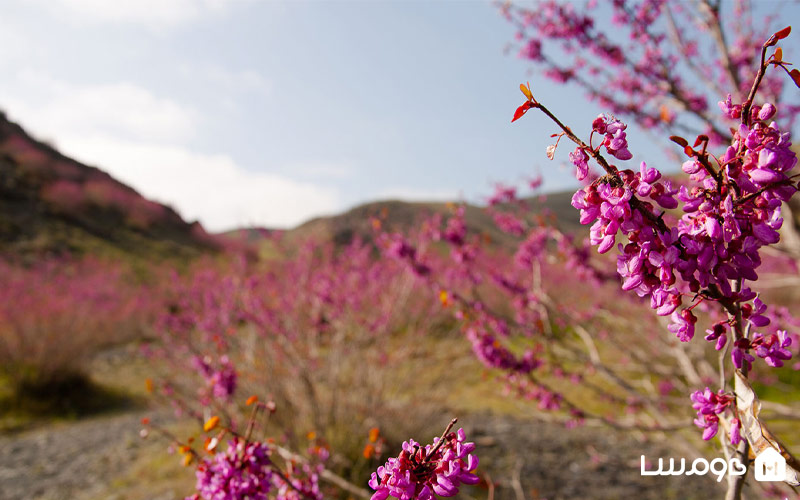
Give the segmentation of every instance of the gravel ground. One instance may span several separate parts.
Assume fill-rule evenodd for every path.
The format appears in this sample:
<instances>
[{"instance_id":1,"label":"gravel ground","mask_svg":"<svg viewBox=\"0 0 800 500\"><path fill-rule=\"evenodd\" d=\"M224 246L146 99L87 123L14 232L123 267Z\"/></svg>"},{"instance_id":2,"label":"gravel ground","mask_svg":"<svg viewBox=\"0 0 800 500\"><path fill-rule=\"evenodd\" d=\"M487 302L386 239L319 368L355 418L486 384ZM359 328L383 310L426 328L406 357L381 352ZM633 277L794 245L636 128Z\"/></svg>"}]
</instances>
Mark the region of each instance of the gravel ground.
<instances>
[{"instance_id":1,"label":"gravel ground","mask_svg":"<svg viewBox=\"0 0 800 500\"><path fill-rule=\"evenodd\" d=\"M641 477L639 470L639 457L643 452L649 457L669 457L670 453L651 444L645 449L633 439L620 433L587 429L566 430L558 425L517 421L508 417L476 415L462 419L461 424L478 446L482 470L488 471L495 486L494 498L498 500L523 498L552 500L582 498L607 499L704 499L721 497L721 488L709 477ZM159 492L136 493L115 491L115 481L146 454L164 453L163 447L154 447L138 438L139 420L146 413L138 412L95 418L73 423L65 423L0 438L0 500L61 500L82 498L109 499L133 498L166 500L180 497L180 492L167 488ZM487 498L488 491L475 488L467 498ZM178 470L182 475L189 471Z\"/></svg>"},{"instance_id":2,"label":"gravel ground","mask_svg":"<svg viewBox=\"0 0 800 500\"><path fill-rule=\"evenodd\" d=\"M137 412L112 416L99 417L72 423L60 423L49 427L32 430L20 434L0 437L0 500L27 500L32 499L63 500L100 495L106 492L111 496L106 481L125 468L127 463L136 456L143 444L138 436L139 422L144 413Z\"/></svg>"}]
</instances>

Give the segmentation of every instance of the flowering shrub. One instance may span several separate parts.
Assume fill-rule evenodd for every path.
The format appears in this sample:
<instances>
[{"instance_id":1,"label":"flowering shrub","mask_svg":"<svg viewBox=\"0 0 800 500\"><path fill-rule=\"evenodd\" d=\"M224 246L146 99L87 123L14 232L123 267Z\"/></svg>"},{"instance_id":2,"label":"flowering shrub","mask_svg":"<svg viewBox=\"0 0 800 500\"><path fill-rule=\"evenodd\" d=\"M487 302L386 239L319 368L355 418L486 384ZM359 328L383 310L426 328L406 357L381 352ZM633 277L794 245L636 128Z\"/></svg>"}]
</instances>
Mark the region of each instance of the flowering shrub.
<instances>
[{"instance_id":1,"label":"flowering shrub","mask_svg":"<svg viewBox=\"0 0 800 500\"><path fill-rule=\"evenodd\" d=\"M320 454L331 450L338 464L363 454L365 458L344 469L339 464L333 468L351 477L364 477L364 468L378 458L378 436L367 455L361 438L371 426L385 422L398 422L390 434L412 430L433 410L423 405L417 407L418 419L401 418L405 406L397 400L408 397L406 386L414 382L418 363L409 360L421 335L442 318L438 308L417 292L420 283L392 260L376 258L371 247L357 241L343 248L311 243L289 251L279 260L254 263L241 259L228 265L200 262L183 276L174 275L159 325L160 339L146 348L147 353L162 362L163 372L156 374L152 389L176 408L179 413L202 421L217 414L230 432L243 432L241 394L269 395L271 410L268 423L259 421L260 431L277 436L274 441L292 449L304 449L311 443L304 457L314 457L313 463L322 462ZM290 481L274 475L269 496L289 499L299 491L314 492L319 470L301 460L296 469L281 468ZM231 452L226 460L239 460L242 451ZM237 441L234 445L248 449L250 441ZM201 464L204 479L213 470ZM199 450L198 455L205 456L209 450ZM201 498L217 498L202 493Z\"/></svg>"},{"instance_id":2,"label":"flowering shrub","mask_svg":"<svg viewBox=\"0 0 800 500\"><path fill-rule=\"evenodd\" d=\"M145 302L140 288L131 282L121 266L88 258L80 261L65 259L49 259L27 266L0 260L0 353L0 369L19 391L30 390L45 390L73 377L82 376L86 361L103 347L139 336L144 325Z\"/></svg>"},{"instance_id":3,"label":"flowering shrub","mask_svg":"<svg viewBox=\"0 0 800 500\"><path fill-rule=\"evenodd\" d=\"M41 190L41 198L47 203L51 205L59 212L70 215L76 215L86 206L86 198L84 193L80 184L76 182L65 180L61 180L45 185Z\"/></svg>"}]
</instances>

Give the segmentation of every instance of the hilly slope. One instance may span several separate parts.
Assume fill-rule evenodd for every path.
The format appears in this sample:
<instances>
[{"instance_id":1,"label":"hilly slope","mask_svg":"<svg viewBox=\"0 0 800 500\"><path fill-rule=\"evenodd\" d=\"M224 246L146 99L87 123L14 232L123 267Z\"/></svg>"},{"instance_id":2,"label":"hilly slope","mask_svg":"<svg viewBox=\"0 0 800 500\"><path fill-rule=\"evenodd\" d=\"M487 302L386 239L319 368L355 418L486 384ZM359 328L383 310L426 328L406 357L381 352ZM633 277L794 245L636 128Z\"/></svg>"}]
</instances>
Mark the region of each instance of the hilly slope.
<instances>
[{"instance_id":1,"label":"hilly slope","mask_svg":"<svg viewBox=\"0 0 800 500\"><path fill-rule=\"evenodd\" d=\"M147 259L172 256L181 257L195 255L214 248L218 245L198 223L187 223L172 208L146 199L134 190L99 169L82 164L63 155L50 146L33 138L19 126L0 114L0 252L17 255L32 255L54 253L127 255Z\"/></svg>"},{"instance_id":2,"label":"hilly slope","mask_svg":"<svg viewBox=\"0 0 800 500\"><path fill-rule=\"evenodd\" d=\"M409 234L430 216L438 214L446 218L453 214L454 204L442 202L411 202L396 200L385 200L362 204L339 214L314 218L292 229L282 230L259 228L240 228L219 235L229 241L241 244L260 246L263 255L268 256L310 240L332 242L338 245L347 244L356 238L370 243L375 235L372 219L379 219L383 231ZM581 229L578 213L571 205L572 192L560 192L527 199L532 215L543 215L567 234L574 234ZM496 244L510 243L516 240L498 229L490 213L482 206L465 204L465 222L471 233L487 235ZM280 245L274 245L278 240Z\"/></svg>"},{"instance_id":3,"label":"hilly slope","mask_svg":"<svg viewBox=\"0 0 800 500\"><path fill-rule=\"evenodd\" d=\"M373 232L370 219L376 217L381 219L383 228L390 231L406 232L415 227L426 217L437 213L445 216L452 213L452 205L439 202L408 202L395 200L366 203L336 216L315 218L288 232L285 237L303 239L310 237L319 237L339 243L346 243L356 236L369 240ZM572 232L579 228L578 213L570 204L572 192L562 192L525 200L530 204L533 213L541 214L546 213L564 232ZM486 234L498 241L502 241L508 237L497 229L491 215L483 207L465 204L465 219L468 227L475 232Z\"/></svg>"}]
</instances>

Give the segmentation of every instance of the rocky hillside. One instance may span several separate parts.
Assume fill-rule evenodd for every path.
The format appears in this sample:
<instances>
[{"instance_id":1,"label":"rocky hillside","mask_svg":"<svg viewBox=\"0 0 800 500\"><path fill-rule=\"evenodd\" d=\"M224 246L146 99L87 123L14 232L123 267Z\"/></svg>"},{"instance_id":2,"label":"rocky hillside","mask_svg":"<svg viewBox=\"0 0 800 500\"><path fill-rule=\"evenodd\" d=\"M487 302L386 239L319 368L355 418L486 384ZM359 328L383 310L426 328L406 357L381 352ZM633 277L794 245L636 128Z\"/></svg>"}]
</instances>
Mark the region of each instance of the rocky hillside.
<instances>
[{"instance_id":1,"label":"rocky hillside","mask_svg":"<svg viewBox=\"0 0 800 500\"><path fill-rule=\"evenodd\" d=\"M149 200L101 170L82 164L63 155L50 146L33 138L19 126L0 114L0 253L29 256L44 253L95 253L115 255L121 253L147 258L195 255L218 245L198 223L187 223L172 208Z\"/></svg>"}]
</instances>

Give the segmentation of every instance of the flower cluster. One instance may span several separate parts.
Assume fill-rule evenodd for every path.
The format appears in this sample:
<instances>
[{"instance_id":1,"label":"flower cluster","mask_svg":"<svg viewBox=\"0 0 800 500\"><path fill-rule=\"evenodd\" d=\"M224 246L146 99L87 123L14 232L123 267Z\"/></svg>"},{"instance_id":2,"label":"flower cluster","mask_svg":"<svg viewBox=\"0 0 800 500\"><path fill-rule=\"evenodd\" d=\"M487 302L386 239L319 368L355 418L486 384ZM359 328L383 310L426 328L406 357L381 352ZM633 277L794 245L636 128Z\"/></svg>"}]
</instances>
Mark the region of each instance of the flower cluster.
<instances>
[{"instance_id":1,"label":"flower cluster","mask_svg":"<svg viewBox=\"0 0 800 500\"><path fill-rule=\"evenodd\" d=\"M703 436L703 440L710 440L717 434L719 423L719 416L734 404L735 398L731 395L726 394L721 390L717 393L712 392L708 387L703 391L696 391L690 396L693 403L693 407L697 412L697 417L693 422L699 427L704 429ZM741 441L740 426L738 419L733 419L730 435L731 444L737 445Z\"/></svg>"},{"instance_id":2,"label":"flower cluster","mask_svg":"<svg viewBox=\"0 0 800 500\"><path fill-rule=\"evenodd\" d=\"M368 485L376 492L371 496L372 500L383 500L390 496L402 500L433 500L436 494L441 497L452 497L458 493L460 484L476 484L480 480L474 472L478 465L478 458L471 453L475 448L474 443L466 442L463 428L455 432L445 432L444 438L436 438L432 444L421 447L417 442L410 440L403 443L400 455L396 458L391 458L372 475Z\"/></svg>"},{"instance_id":3,"label":"flower cluster","mask_svg":"<svg viewBox=\"0 0 800 500\"><path fill-rule=\"evenodd\" d=\"M682 294L699 292L709 298L733 300L742 303L756 298L750 289L732 290L731 281L758 279L756 271L761 262L759 248L779 241L778 230L782 223L780 208L797 190L786 174L797 162L788 134L781 133L775 125L765 123L776 111L772 104L751 108L751 126L741 125L734 136L733 141L715 169L707 154L690 149L693 158L682 166L696 186L674 189L668 181L661 183L661 172L642 163L639 172L621 171L616 182L595 182L576 192L572 203L581 213L581 224L592 223L590 240L602 254L612 248L620 231L628 238L628 244L619 246L617 269L623 279L622 288L650 298L652 307L661 315L671 315L672 323L668 328L683 341L689 341L694 334L696 319L690 307L679 311ZM605 133L604 146L617 158L628 149L623 137L617 137L624 128L601 117L593 123L593 132ZM679 205L675 195L683 204L684 216L670 228L650 200L664 209L674 209ZM724 329L718 328L705 338L716 342L719 349L726 343ZM581 172L585 161L585 153L569 155ZM750 347L738 344L733 353L737 366L741 366L742 350ZM750 321L757 326L763 326L760 314L754 314ZM782 353L769 356L770 363L781 360ZM731 106L727 101L720 106L727 108Z\"/></svg>"},{"instance_id":4,"label":"flower cluster","mask_svg":"<svg viewBox=\"0 0 800 500\"><path fill-rule=\"evenodd\" d=\"M236 390L237 382L237 375L236 371L227 355L223 355L219 359L218 367L212 366L212 361L210 356L200 357L195 355L191 360L191 364L204 378L211 395L216 399L229 400Z\"/></svg>"},{"instance_id":5,"label":"flower cluster","mask_svg":"<svg viewBox=\"0 0 800 500\"><path fill-rule=\"evenodd\" d=\"M198 466L196 474L197 478L196 490L199 492L186 500L196 500L200 498L207 500L267 500L275 477L272 469L271 450L266 444L257 442L246 442L238 437L229 442L225 452L218 453L212 458L206 459Z\"/></svg>"},{"instance_id":6,"label":"flower cluster","mask_svg":"<svg viewBox=\"0 0 800 500\"><path fill-rule=\"evenodd\" d=\"M604 135L604 139L602 144L610 154L620 160L628 160L633 157L628 148L627 136L625 131L627 125L612 117L609 117L601 114L593 121L592 126L593 132Z\"/></svg>"},{"instance_id":7,"label":"flower cluster","mask_svg":"<svg viewBox=\"0 0 800 500\"><path fill-rule=\"evenodd\" d=\"M733 361L737 368L742 368L746 363L748 370L755 358L747 351L753 349L758 357L764 359L767 364L774 367L783 367L783 361L791 359L792 353L787 349L792 343L792 338L788 336L786 330L781 330L776 334L765 335L761 333L755 333L751 339L741 338L734 343L733 357Z\"/></svg>"},{"instance_id":8,"label":"flower cluster","mask_svg":"<svg viewBox=\"0 0 800 500\"><path fill-rule=\"evenodd\" d=\"M491 368L497 368L516 373L529 373L541 365L541 360L537 359L534 352L529 349L521 356L517 356L497 340L491 329L481 322L476 322L466 329L465 335L472 345L473 352L484 365Z\"/></svg>"}]
</instances>

